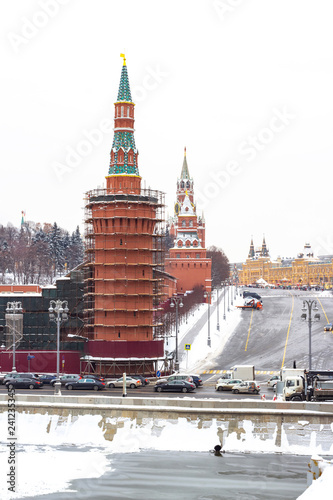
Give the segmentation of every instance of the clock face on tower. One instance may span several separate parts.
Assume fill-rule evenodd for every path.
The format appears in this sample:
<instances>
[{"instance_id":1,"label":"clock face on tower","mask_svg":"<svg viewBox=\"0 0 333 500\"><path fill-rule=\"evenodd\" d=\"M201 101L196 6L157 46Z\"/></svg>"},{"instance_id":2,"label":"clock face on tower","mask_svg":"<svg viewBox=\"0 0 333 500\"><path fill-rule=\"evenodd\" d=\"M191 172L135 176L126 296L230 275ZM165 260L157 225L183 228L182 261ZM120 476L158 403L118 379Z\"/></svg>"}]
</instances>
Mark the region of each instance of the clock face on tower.
<instances>
[{"instance_id":1,"label":"clock face on tower","mask_svg":"<svg viewBox=\"0 0 333 500\"><path fill-rule=\"evenodd\" d=\"M174 206L174 209L175 215L178 215L180 211L180 205L177 201Z\"/></svg>"}]
</instances>

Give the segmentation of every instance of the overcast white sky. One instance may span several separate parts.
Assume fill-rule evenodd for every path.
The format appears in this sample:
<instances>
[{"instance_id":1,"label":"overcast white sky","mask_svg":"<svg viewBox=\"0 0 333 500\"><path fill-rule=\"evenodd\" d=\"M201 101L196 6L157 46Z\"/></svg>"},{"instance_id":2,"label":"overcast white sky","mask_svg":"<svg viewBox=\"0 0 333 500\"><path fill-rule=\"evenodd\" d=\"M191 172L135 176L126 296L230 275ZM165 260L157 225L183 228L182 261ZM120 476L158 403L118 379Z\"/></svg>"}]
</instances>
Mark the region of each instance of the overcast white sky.
<instances>
[{"instance_id":1,"label":"overcast white sky","mask_svg":"<svg viewBox=\"0 0 333 500\"><path fill-rule=\"evenodd\" d=\"M125 51L133 99L136 103L135 141L139 151L139 169L145 185L165 192L169 213L173 211L177 178L180 174L185 145L190 173L194 179L198 209L203 209L206 220L206 243L222 247L231 261L245 261L253 234L255 247L261 245L264 233L272 258L295 256L308 240L317 254L333 253L332 215L333 31L332 26L333 0L121 0L2 0L0 7L1 42L0 116L1 138L0 156L2 176L0 223L19 225L22 210L26 210L26 219L38 222L57 222L70 232L83 223L84 192L104 184L109 165L109 154L113 137L113 118L122 64L119 53Z\"/></svg>"}]
</instances>

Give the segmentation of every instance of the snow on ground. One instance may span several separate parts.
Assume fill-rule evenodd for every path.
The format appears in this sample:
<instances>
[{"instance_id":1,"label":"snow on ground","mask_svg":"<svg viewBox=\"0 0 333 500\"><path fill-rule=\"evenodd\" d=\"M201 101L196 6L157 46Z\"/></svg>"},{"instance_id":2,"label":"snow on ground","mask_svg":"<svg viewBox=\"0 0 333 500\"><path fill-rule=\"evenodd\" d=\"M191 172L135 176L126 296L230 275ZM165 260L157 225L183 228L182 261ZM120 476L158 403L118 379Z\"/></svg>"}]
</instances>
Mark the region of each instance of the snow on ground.
<instances>
[{"instance_id":1,"label":"snow on ground","mask_svg":"<svg viewBox=\"0 0 333 500\"><path fill-rule=\"evenodd\" d=\"M216 303L216 295L214 294L212 298L212 303L210 307L210 329L211 347L208 346L208 304L200 304L193 314L189 314L188 323L184 323L179 326L178 343L180 367L180 371L196 373L213 368L215 364L214 360L220 355L228 339L239 322L241 318L241 310L235 306L243 304L243 300L238 293L233 301L233 305L229 305L230 312L228 312L228 306L226 303L226 320L223 319L224 304L223 295L221 292L219 307L219 319L220 331L217 330L217 312L215 307ZM206 319L204 326L196 332L195 338L191 344L191 349L185 353L184 348L184 338L195 324L203 315ZM166 346L166 350L172 351L175 347L175 343L174 338L168 340ZM221 367L222 370L230 367ZM234 295L234 288L231 293Z\"/></svg>"}]
</instances>

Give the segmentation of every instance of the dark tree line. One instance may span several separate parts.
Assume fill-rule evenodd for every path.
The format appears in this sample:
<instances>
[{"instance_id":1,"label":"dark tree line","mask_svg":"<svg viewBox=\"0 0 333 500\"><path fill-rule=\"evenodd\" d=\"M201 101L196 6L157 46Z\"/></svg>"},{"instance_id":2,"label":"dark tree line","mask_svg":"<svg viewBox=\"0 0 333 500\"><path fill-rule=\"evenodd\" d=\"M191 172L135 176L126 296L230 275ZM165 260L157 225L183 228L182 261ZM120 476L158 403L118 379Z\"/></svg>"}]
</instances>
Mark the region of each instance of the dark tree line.
<instances>
[{"instance_id":1,"label":"dark tree line","mask_svg":"<svg viewBox=\"0 0 333 500\"><path fill-rule=\"evenodd\" d=\"M79 227L70 235L67 230L62 229L55 223L52 225L46 225L42 227L33 228L26 224L22 224L21 228L16 228L8 223L7 227L0 225L0 283L28 284L35 283L42 284L50 284L56 276L61 275L75 267L83 261L84 253L84 248L82 239L80 234Z\"/></svg>"},{"instance_id":2,"label":"dark tree line","mask_svg":"<svg viewBox=\"0 0 333 500\"><path fill-rule=\"evenodd\" d=\"M215 246L210 246L207 250L207 257L212 259L211 278L212 276L212 288L215 289L220 286L223 281L227 280L230 276L230 266L229 261L223 250Z\"/></svg>"}]
</instances>

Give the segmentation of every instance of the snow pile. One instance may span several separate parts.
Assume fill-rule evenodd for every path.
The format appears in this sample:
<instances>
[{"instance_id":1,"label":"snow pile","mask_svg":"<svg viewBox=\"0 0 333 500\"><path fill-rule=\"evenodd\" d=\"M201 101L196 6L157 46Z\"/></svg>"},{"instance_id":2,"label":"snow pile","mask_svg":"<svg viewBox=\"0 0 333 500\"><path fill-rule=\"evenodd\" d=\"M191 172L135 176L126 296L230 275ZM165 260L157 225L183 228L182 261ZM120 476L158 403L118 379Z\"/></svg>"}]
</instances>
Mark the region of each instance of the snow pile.
<instances>
[{"instance_id":1,"label":"snow pile","mask_svg":"<svg viewBox=\"0 0 333 500\"><path fill-rule=\"evenodd\" d=\"M321 462L320 468L322 471L322 475L317 479L313 481L311 485L307 488L303 494L299 496L297 500L332 500L333 484L333 464L326 462ZM316 456L311 458L321 461L321 457Z\"/></svg>"}]
</instances>

